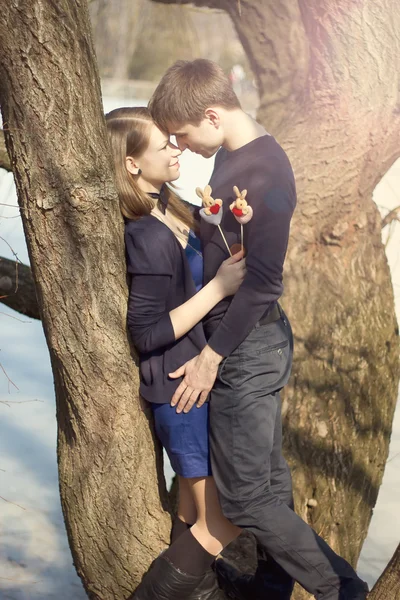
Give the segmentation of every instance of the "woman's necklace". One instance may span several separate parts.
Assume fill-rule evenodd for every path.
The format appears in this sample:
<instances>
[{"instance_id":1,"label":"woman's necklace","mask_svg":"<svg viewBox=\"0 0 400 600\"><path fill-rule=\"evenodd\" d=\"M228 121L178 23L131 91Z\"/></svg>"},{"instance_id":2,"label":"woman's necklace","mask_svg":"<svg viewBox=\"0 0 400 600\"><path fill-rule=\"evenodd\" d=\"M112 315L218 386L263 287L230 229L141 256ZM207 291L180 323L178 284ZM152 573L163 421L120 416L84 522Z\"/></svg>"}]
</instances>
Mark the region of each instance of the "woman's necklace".
<instances>
[{"instance_id":1,"label":"woman's necklace","mask_svg":"<svg viewBox=\"0 0 400 600\"><path fill-rule=\"evenodd\" d=\"M156 206L151 212L152 215L160 221L164 223L172 232L178 240L184 249L188 245L198 256L202 257L202 253L198 251L195 247L191 245L189 241L190 235L190 231L186 229L180 229L177 223L181 224L174 217L170 217L166 214L164 215Z\"/></svg>"}]
</instances>

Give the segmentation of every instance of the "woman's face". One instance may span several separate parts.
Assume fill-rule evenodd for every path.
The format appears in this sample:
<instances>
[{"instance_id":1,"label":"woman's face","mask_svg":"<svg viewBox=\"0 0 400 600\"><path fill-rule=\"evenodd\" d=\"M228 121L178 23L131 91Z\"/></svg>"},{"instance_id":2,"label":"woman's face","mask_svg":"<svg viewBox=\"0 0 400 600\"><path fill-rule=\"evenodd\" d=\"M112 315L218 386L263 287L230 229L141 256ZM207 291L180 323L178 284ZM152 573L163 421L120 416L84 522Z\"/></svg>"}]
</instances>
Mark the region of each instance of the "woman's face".
<instances>
[{"instance_id":1,"label":"woman's face","mask_svg":"<svg viewBox=\"0 0 400 600\"><path fill-rule=\"evenodd\" d=\"M138 178L138 185L145 191L151 191L148 187L159 189L164 182L171 182L179 178L180 174L180 167L178 158L181 153L180 149L169 141L168 135L161 131L157 126L153 124L150 129L149 145L145 151L139 158L133 159L132 163L136 168L141 170L141 174ZM133 172L129 167L128 158L127 160L127 167L129 171Z\"/></svg>"}]
</instances>

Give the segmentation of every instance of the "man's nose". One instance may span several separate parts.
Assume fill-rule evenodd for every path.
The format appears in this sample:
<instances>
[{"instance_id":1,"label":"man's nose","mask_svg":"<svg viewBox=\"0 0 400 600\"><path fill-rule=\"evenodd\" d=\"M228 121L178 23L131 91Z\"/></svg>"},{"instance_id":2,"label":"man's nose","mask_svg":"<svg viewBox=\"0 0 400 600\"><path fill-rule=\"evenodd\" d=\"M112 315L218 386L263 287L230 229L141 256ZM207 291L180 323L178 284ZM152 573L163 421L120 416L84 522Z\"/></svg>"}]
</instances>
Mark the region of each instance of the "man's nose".
<instances>
[{"instance_id":1,"label":"man's nose","mask_svg":"<svg viewBox=\"0 0 400 600\"><path fill-rule=\"evenodd\" d=\"M188 148L188 146L184 141L177 139L176 142L178 147L180 151L180 152L184 152L184 150Z\"/></svg>"}]
</instances>

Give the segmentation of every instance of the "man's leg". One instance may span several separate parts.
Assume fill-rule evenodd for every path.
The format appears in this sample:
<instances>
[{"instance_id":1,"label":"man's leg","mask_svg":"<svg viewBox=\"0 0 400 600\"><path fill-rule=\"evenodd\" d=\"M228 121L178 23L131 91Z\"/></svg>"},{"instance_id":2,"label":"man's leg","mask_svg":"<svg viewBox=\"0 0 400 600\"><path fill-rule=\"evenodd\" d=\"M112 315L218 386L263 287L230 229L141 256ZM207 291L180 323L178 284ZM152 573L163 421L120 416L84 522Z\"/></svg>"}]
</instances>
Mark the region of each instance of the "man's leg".
<instances>
[{"instance_id":1,"label":"man's leg","mask_svg":"<svg viewBox=\"0 0 400 600\"><path fill-rule=\"evenodd\" d=\"M270 389L282 379L288 357L287 350L282 340L281 323L266 325L268 331L254 330L238 350L222 363L218 379L211 395L210 410L210 437L213 473L217 485L224 514L237 525L248 529L254 533L259 543L281 568L320 600L364 599L365 595L363 584L349 564L335 553L323 540L274 493L272 484L271 461L274 445L274 433L281 409L279 396Z\"/></svg>"},{"instance_id":2,"label":"man's leg","mask_svg":"<svg viewBox=\"0 0 400 600\"><path fill-rule=\"evenodd\" d=\"M263 599L268 597L271 600L290 600L294 586L294 579L267 553L265 548L257 541L257 555L258 563L254 580L255 600L258 598ZM294 510L294 505L291 472L288 465L282 453L282 432L281 399L277 392L276 399L278 404L276 413L273 446L270 459L271 465L271 490L279 499L291 509Z\"/></svg>"},{"instance_id":3,"label":"man's leg","mask_svg":"<svg viewBox=\"0 0 400 600\"><path fill-rule=\"evenodd\" d=\"M268 554L263 546L257 540L257 568L254 575L248 574L243 575L225 560L217 561L216 568L221 585L239 599L248 600L290 600L293 591L294 579ZM273 437L272 450L270 457L271 471L271 490L286 505L293 510L294 506L292 488L292 481L289 467L282 454L282 434L281 401L277 392L276 399L278 405L275 420L275 428Z\"/></svg>"}]
</instances>

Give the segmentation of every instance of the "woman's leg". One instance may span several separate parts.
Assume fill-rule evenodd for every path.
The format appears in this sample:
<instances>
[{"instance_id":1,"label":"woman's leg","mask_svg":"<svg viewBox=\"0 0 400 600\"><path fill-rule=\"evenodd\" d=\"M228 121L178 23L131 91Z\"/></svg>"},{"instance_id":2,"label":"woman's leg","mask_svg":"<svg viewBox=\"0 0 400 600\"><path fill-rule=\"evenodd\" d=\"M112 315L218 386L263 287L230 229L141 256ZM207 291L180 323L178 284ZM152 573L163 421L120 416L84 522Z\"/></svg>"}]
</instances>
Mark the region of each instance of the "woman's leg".
<instances>
[{"instance_id":1,"label":"woman's leg","mask_svg":"<svg viewBox=\"0 0 400 600\"><path fill-rule=\"evenodd\" d=\"M179 600L211 598L215 599L219 597L218 587L214 585L209 586L209 590L198 589L203 583L213 561L222 549L240 534L240 529L229 522L222 514L214 482L212 477L186 479L197 510L197 518L195 524L185 532L181 534L167 550L154 562L152 567L132 597L136 600Z\"/></svg>"},{"instance_id":2,"label":"woman's leg","mask_svg":"<svg viewBox=\"0 0 400 600\"><path fill-rule=\"evenodd\" d=\"M174 535L174 540L170 547L157 559L132 597L136 600L205 600L216 600L220 597L215 575L210 567L222 548L239 535L240 529L232 525L222 514L210 468L208 436L208 404L187 414L177 412L169 405L161 405L153 407L156 431L170 459L172 468L183 476L180 479L181 488L180 501L178 510L180 535ZM189 529L183 530L181 526L191 522L195 524Z\"/></svg>"},{"instance_id":3,"label":"woman's leg","mask_svg":"<svg viewBox=\"0 0 400 600\"><path fill-rule=\"evenodd\" d=\"M206 572L222 549L232 541L240 534L241 530L226 519L222 513L214 481L212 477L192 478L187 480L197 509L197 519L194 525L174 542L165 553L165 558L183 572L193 575L200 575Z\"/></svg>"},{"instance_id":4,"label":"woman's leg","mask_svg":"<svg viewBox=\"0 0 400 600\"><path fill-rule=\"evenodd\" d=\"M197 510L197 520L191 528L191 533L207 552L216 556L231 542L240 535L241 529L234 525L223 515L218 497L217 491L213 477L205 477L207 478L188 479L188 483L192 493Z\"/></svg>"},{"instance_id":5,"label":"woman's leg","mask_svg":"<svg viewBox=\"0 0 400 600\"><path fill-rule=\"evenodd\" d=\"M172 544L196 522L197 518L197 511L190 487L187 479L177 475L178 479L178 502L177 513L173 520L170 542Z\"/></svg>"},{"instance_id":6,"label":"woman's leg","mask_svg":"<svg viewBox=\"0 0 400 600\"><path fill-rule=\"evenodd\" d=\"M178 476L179 484L179 497L177 513L178 518L185 523L191 526L196 522L197 518L197 510L195 501L192 492L190 484L188 479L180 476Z\"/></svg>"}]
</instances>

